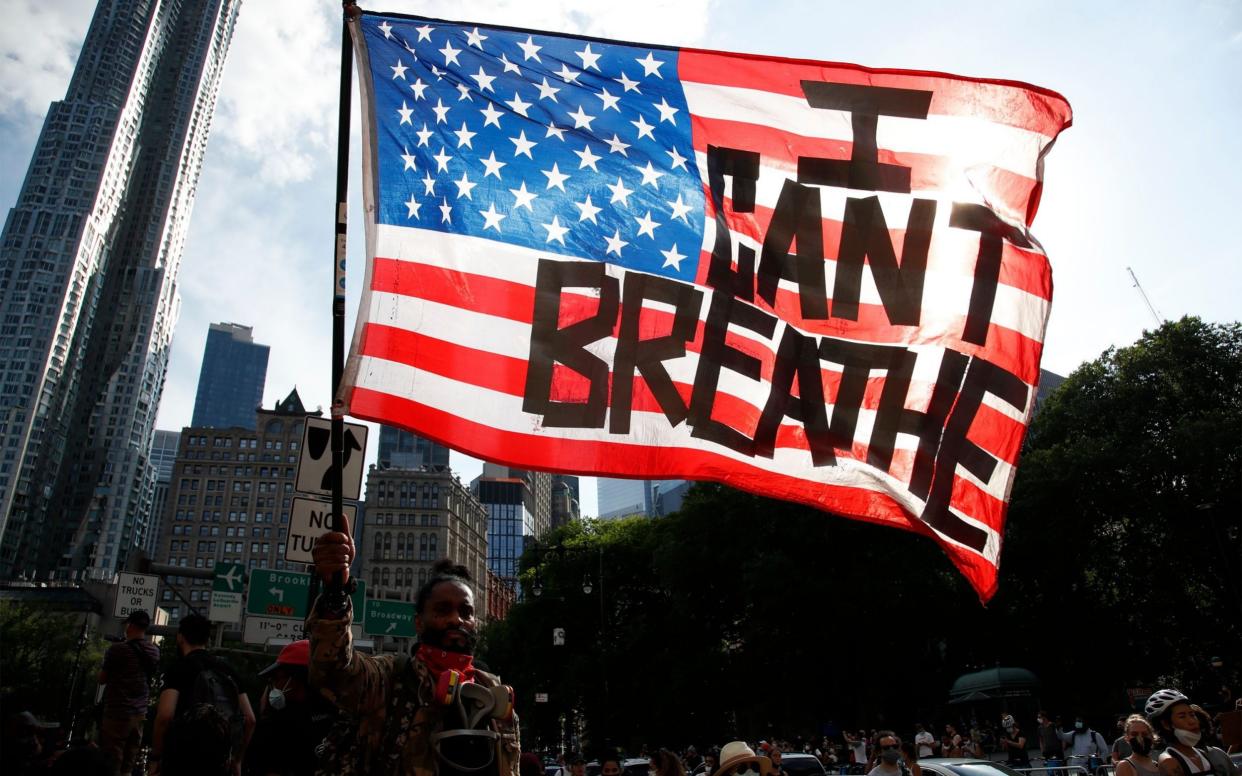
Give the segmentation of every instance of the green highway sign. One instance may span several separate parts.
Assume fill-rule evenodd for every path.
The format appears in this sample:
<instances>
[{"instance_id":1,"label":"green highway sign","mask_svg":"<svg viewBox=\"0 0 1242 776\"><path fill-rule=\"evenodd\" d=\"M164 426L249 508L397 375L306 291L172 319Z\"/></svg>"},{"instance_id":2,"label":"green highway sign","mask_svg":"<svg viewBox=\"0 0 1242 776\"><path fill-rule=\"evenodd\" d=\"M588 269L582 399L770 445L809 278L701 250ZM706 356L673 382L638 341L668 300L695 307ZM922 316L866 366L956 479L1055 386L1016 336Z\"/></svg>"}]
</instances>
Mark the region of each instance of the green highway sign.
<instances>
[{"instance_id":1,"label":"green highway sign","mask_svg":"<svg viewBox=\"0 0 1242 776\"><path fill-rule=\"evenodd\" d=\"M414 603L373 599L367 602L366 615L363 628L365 634L399 637L415 637L414 618Z\"/></svg>"},{"instance_id":2,"label":"green highway sign","mask_svg":"<svg viewBox=\"0 0 1242 776\"><path fill-rule=\"evenodd\" d=\"M215 565L209 612L209 619L214 622L223 622L236 623L241 619L242 601L245 578L245 570L241 564L217 562Z\"/></svg>"},{"instance_id":3,"label":"green highway sign","mask_svg":"<svg viewBox=\"0 0 1242 776\"><path fill-rule=\"evenodd\" d=\"M310 573L256 569L250 573L250 587L246 605L247 615L304 620L308 611L308 599L311 577ZM355 621L360 621L365 615L365 581L359 578L357 582L357 588L351 597L354 611L353 616Z\"/></svg>"}]
</instances>

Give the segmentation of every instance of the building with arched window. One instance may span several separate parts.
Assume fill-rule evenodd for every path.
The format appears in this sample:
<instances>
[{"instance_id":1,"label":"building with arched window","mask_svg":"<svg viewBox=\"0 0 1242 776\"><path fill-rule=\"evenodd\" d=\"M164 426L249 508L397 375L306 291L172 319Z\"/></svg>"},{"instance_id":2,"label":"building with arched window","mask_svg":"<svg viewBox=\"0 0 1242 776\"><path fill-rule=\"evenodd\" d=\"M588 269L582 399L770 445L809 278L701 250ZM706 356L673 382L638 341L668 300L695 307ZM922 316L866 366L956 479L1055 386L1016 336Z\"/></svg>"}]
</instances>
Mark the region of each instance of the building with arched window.
<instances>
[{"instance_id":1,"label":"building with arched window","mask_svg":"<svg viewBox=\"0 0 1242 776\"><path fill-rule=\"evenodd\" d=\"M432 566L439 559L447 557L467 568L476 583L476 614L481 621L486 617L487 513L476 497L448 469L371 467L366 482L364 530L369 539L361 545L361 565L356 571L367 581L369 597L413 601L419 588L427 579Z\"/></svg>"}]
</instances>

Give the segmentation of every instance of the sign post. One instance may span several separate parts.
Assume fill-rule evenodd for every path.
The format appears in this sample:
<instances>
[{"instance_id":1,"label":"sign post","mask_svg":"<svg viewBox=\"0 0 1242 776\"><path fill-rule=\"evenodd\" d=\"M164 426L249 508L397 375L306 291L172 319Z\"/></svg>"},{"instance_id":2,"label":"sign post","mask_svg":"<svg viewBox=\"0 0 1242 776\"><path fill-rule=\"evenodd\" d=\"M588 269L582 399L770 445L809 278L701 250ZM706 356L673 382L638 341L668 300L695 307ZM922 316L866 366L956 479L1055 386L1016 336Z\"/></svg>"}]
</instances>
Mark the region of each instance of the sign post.
<instances>
[{"instance_id":1,"label":"sign post","mask_svg":"<svg viewBox=\"0 0 1242 776\"><path fill-rule=\"evenodd\" d=\"M114 617L127 618L132 611L145 610L149 615L153 615L157 599L158 577L153 575L143 575L125 572L120 572L118 576L114 609Z\"/></svg>"},{"instance_id":2,"label":"sign post","mask_svg":"<svg viewBox=\"0 0 1242 776\"><path fill-rule=\"evenodd\" d=\"M236 623L241 619L243 591L245 579L245 569L241 564L219 562L215 563L209 612L209 620L216 622Z\"/></svg>"}]
</instances>

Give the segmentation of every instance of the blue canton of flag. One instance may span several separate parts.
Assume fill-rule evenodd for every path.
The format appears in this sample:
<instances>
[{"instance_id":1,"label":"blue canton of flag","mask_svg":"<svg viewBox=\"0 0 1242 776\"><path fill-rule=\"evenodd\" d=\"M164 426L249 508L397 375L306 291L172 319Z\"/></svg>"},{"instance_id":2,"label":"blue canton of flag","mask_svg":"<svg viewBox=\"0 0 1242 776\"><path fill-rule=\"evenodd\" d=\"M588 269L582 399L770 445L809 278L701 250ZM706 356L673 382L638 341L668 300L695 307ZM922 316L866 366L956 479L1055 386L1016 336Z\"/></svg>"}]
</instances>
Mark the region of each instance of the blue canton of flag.
<instances>
[{"instance_id":1,"label":"blue canton of flag","mask_svg":"<svg viewBox=\"0 0 1242 776\"><path fill-rule=\"evenodd\" d=\"M692 143L689 111L677 73L677 51L426 20L364 17L363 25L376 117L378 223L493 239L566 256L603 261L637 270L693 281L697 273L704 229L704 194Z\"/></svg>"}]
</instances>

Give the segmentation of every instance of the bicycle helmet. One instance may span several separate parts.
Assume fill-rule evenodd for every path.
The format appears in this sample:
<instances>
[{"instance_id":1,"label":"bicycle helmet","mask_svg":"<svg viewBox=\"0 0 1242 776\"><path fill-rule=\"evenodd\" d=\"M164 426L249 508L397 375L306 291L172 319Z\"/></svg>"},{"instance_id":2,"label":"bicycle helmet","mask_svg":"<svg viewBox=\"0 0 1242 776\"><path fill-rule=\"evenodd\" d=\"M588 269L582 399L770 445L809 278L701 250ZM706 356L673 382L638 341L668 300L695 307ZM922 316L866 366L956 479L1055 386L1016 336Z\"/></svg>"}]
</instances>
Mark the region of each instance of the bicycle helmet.
<instances>
[{"instance_id":1,"label":"bicycle helmet","mask_svg":"<svg viewBox=\"0 0 1242 776\"><path fill-rule=\"evenodd\" d=\"M1145 704L1144 711L1149 721L1153 721L1161 717L1174 705L1178 703L1189 703L1189 698L1176 689L1161 689L1152 694Z\"/></svg>"}]
</instances>

